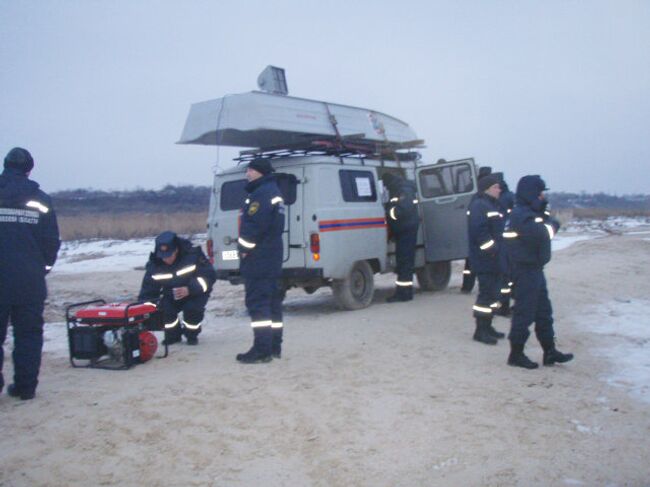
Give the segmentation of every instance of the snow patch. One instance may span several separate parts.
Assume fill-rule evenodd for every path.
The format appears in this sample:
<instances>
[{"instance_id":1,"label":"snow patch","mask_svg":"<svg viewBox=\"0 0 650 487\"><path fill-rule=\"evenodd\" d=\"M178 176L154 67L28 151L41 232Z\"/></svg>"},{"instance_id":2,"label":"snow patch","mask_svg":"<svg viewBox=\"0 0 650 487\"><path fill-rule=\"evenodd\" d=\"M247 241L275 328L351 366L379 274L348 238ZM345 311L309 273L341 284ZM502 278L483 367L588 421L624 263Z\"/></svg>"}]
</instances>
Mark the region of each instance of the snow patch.
<instances>
[{"instance_id":1,"label":"snow patch","mask_svg":"<svg viewBox=\"0 0 650 487\"><path fill-rule=\"evenodd\" d=\"M650 321L648 317L650 313L650 300L615 300L599 306L580 324L585 330L607 336L607 346L594 349L593 353L605 358L611 363L611 370L602 378L612 386L625 388L632 396L650 404Z\"/></svg>"}]
</instances>

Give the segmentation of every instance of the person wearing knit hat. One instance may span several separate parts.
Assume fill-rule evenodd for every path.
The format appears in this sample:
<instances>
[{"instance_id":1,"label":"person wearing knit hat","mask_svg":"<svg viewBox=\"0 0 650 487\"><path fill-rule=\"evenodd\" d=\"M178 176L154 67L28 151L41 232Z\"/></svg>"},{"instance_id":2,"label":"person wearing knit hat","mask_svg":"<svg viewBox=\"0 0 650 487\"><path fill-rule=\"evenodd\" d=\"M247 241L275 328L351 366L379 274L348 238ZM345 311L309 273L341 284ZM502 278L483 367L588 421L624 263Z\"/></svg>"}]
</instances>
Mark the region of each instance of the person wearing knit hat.
<instances>
[{"instance_id":1,"label":"person wearing knit hat","mask_svg":"<svg viewBox=\"0 0 650 487\"><path fill-rule=\"evenodd\" d=\"M14 364L14 382L8 386L8 395L24 400L33 399L37 387L43 342L43 310L47 292L45 276L55 263L60 245L58 225L50 197L40 189L38 184L28 178L34 166L34 161L29 151L19 146L10 150L4 159L4 170L0 176L0 277L0 358L0 392L3 387L2 365L4 360L3 345L10 321L12 325L14 348L12 356Z\"/></svg>"},{"instance_id":2,"label":"person wearing knit hat","mask_svg":"<svg viewBox=\"0 0 650 487\"><path fill-rule=\"evenodd\" d=\"M248 169L254 170L262 176L265 176L274 172L274 170L269 160L264 158L255 158L247 165Z\"/></svg>"},{"instance_id":3,"label":"person wearing knit hat","mask_svg":"<svg viewBox=\"0 0 650 487\"><path fill-rule=\"evenodd\" d=\"M498 338L504 338L506 334L496 331L492 325L493 315L499 304L500 277L502 273L500 254L502 250L502 237L504 225L504 216L498 204L498 198L500 194L500 186L498 178L490 174L479 179L478 186L479 192L474 200L470 203L468 225L470 267L477 277L479 285L479 292L472 310L476 325L473 339L484 344L496 345Z\"/></svg>"},{"instance_id":4,"label":"person wearing knit hat","mask_svg":"<svg viewBox=\"0 0 650 487\"><path fill-rule=\"evenodd\" d=\"M285 219L283 198L276 181L270 161L265 158L257 158L249 163L246 172L246 177L249 181L245 188L248 195L242 208L238 242L238 248L240 263L240 273L245 283L245 304L249 314L254 337L253 345L247 352L238 354L236 358L239 362L248 364L269 362L274 358L281 358L283 338L283 322L282 303L284 296L284 289L279 281L282 275L283 247L282 235Z\"/></svg>"},{"instance_id":5,"label":"person wearing knit hat","mask_svg":"<svg viewBox=\"0 0 650 487\"><path fill-rule=\"evenodd\" d=\"M471 268L469 257L465 259L462 279L461 292L466 293L470 293L474 287L476 279L476 274ZM492 173L492 166L481 166L478 171L477 180L478 178L478 185L477 183L478 192L474 194L468 206L485 190L481 190L481 180Z\"/></svg>"}]
</instances>

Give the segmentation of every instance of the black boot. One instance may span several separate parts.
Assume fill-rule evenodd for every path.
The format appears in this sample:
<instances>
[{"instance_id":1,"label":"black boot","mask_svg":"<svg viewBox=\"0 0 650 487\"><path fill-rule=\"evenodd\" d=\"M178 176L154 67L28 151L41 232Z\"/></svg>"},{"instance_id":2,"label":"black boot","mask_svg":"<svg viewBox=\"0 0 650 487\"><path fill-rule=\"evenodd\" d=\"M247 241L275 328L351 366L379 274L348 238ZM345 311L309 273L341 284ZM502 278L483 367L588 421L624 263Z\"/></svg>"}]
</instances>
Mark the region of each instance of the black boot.
<instances>
[{"instance_id":1,"label":"black boot","mask_svg":"<svg viewBox=\"0 0 650 487\"><path fill-rule=\"evenodd\" d=\"M487 344L492 345L497 345L497 338L491 335L489 331L489 327L491 327L491 322L490 318L480 318L476 317L476 329L473 338L476 341Z\"/></svg>"},{"instance_id":2,"label":"black boot","mask_svg":"<svg viewBox=\"0 0 650 487\"><path fill-rule=\"evenodd\" d=\"M177 326L171 329L165 330L164 335L163 345L170 345L181 342L182 337L182 333L179 324Z\"/></svg>"},{"instance_id":3,"label":"black boot","mask_svg":"<svg viewBox=\"0 0 650 487\"><path fill-rule=\"evenodd\" d=\"M262 327L254 328L254 343L252 347L248 352L236 355L236 359L241 362L249 364L256 363L263 363L270 362L272 359L271 349L272 343L272 330L270 326L266 327Z\"/></svg>"},{"instance_id":4,"label":"black boot","mask_svg":"<svg viewBox=\"0 0 650 487\"><path fill-rule=\"evenodd\" d=\"M505 334L496 330L492 325L491 319L486 328L487 332L493 337L497 339L501 339L505 338Z\"/></svg>"},{"instance_id":5,"label":"black boot","mask_svg":"<svg viewBox=\"0 0 650 487\"><path fill-rule=\"evenodd\" d=\"M509 302L501 302L501 306L495 311L495 315L496 314L503 317L509 317L513 314L510 307Z\"/></svg>"},{"instance_id":6,"label":"black boot","mask_svg":"<svg viewBox=\"0 0 650 487\"><path fill-rule=\"evenodd\" d=\"M530 360L524 353L524 344L515 344L511 342L511 351L507 361L508 365L530 369L534 369L538 368L538 364Z\"/></svg>"},{"instance_id":7,"label":"black boot","mask_svg":"<svg viewBox=\"0 0 650 487\"><path fill-rule=\"evenodd\" d=\"M386 299L386 302L391 303L398 302L402 302L409 301L413 299L413 286L396 286L395 292L393 295Z\"/></svg>"},{"instance_id":8,"label":"black boot","mask_svg":"<svg viewBox=\"0 0 650 487\"><path fill-rule=\"evenodd\" d=\"M543 356L543 365L548 366L558 363L564 363L570 361L575 357L572 353L563 353L557 350L554 343L555 342L541 343L541 344L544 351Z\"/></svg>"},{"instance_id":9,"label":"black boot","mask_svg":"<svg viewBox=\"0 0 650 487\"><path fill-rule=\"evenodd\" d=\"M22 400L32 400L35 396L35 391L33 390L28 391L19 388L14 384L10 384L7 389L8 395L12 397L19 398Z\"/></svg>"},{"instance_id":10,"label":"black boot","mask_svg":"<svg viewBox=\"0 0 650 487\"><path fill-rule=\"evenodd\" d=\"M282 347L283 337L283 328L272 328L272 354L273 358L281 358Z\"/></svg>"}]
</instances>

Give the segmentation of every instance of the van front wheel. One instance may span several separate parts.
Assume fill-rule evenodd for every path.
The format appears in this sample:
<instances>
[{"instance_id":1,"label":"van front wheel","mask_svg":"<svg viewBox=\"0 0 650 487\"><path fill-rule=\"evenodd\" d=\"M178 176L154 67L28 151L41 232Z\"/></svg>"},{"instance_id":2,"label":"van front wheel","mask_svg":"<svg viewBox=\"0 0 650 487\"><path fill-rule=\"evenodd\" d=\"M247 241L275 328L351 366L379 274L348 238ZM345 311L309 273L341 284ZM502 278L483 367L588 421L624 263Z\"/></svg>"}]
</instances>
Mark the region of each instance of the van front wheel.
<instances>
[{"instance_id":1,"label":"van front wheel","mask_svg":"<svg viewBox=\"0 0 650 487\"><path fill-rule=\"evenodd\" d=\"M373 271L370 265L367 261L356 261L347 276L343 279L334 279L332 283L332 287L334 295L340 307L347 310L353 310L365 308L371 304L374 293L374 282Z\"/></svg>"},{"instance_id":2,"label":"van front wheel","mask_svg":"<svg viewBox=\"0 0 650 487\"><path fill-rule=\"evenodd\" d=\"M451 272L451 261L439 261L437 262L427 262L424 267L416 269L416 273L419 285L420 288L424 291L437 291L445 289L447 287L450 280Z\"/></svg>"}]
</instances>

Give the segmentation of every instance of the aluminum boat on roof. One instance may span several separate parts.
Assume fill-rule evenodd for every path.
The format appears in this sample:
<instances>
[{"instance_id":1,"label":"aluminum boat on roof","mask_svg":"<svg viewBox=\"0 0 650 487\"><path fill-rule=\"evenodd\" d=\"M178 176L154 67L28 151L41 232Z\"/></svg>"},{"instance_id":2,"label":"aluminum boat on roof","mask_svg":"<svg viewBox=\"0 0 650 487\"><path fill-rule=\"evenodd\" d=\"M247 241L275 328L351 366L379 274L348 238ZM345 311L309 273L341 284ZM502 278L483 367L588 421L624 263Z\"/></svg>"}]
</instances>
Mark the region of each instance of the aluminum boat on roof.
<instances>
[{"instance_id":1,"label":"aluminum boat on roof","mask_svg":"<svg viewBox=\"0 0 650 487\"><path fill-rule=\"evenodd\" d=\"M408 124L396 118L373 110L259 91L229 95L216 99L192 104L182 134L178 143L243 147L265 150L297 146L307 146L319 141L343 141L362 144L375 144L394 149L420 146L422 143Z\"/></svg>"}]
</instances>

